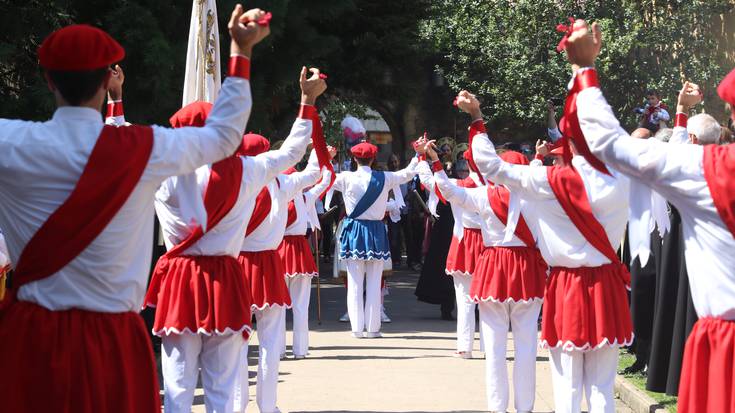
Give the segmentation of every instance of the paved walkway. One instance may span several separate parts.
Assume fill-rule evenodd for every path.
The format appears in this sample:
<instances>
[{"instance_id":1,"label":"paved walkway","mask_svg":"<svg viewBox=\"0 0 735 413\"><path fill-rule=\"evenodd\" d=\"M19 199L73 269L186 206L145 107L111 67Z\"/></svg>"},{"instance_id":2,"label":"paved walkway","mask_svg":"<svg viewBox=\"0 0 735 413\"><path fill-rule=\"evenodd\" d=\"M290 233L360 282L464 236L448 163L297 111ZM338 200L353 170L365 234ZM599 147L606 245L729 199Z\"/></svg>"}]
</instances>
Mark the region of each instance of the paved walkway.
<instances>
[{"instance_id":1,"label":"paved walkway","mask_svg":"<svg viewBox=\"0 0 735 413\"><path fill-rule=\"evenodd\" d=\"M484 362L479 351L475 351L475 359L467 360L452 358L456 323L440 320L438 307L418 302L413 294L417 278L416 274L398 272L389 281L390 295L386 297L386 309L393 322L383 326L384 337L380 339L354 339L349 332L349 325L336 321L346 310L344 287L327 279L328 283L322 283L322 324L318 325L316 318L316 288L312 290L310 354L305 360L294 360L290 352L291 334L287 334L288 358L280 363L279 406L283 412L321 412L325 413L400 412L485 412ZM547 353L539 352L537 367L537 384L535 412L553 412L553 399ZM259 411L254 402L257 365L257 333L250 342L250 413ZM195 412L205 412L201 387L195 399ZM512 340L509 341L508 359L513 360ZM631 412L626 407L618 403L618 412ZM479 333L474 348L479 350Z\"/></svg>"}]
</instances>

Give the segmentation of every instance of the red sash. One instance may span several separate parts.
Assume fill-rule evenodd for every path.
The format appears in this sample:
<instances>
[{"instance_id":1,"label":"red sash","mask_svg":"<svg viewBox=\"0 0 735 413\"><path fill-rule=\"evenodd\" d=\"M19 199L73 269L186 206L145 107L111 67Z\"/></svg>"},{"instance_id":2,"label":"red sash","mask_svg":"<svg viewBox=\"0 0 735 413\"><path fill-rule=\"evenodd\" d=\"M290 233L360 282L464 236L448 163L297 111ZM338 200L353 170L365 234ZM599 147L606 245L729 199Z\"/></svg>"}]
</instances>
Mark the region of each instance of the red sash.
<instances>
[{"instance_id":1,"label":"red sash","mask_svg":"<svg viewBox=\"0 0 735 413\"><path fill-rule=\"evenodd\" d=\"M589 243L609 259L613 263L621 263L607 236L606 231L594 215L581 176L572 166L561 167L555 166L547 168L547 175L551 188L562 208L575 226Z\"/></svg>"},{"instance_id":2,"label":"red sash","mask_svg":"<svg viewBox=\"0 0 735 413\"><path fill-rule=\"evenodd\" d=\"M104 126L74 189L66 200L49 217L33 236L23 250L16 266L13 283L15 291L24 284L46 278L59 271L86 249L89 245L106 227L127 200L139 181L148 163L153 145L153 132L150 127L134 126L124 127Z\"/></svg>"},{"instance_id":3,"label":"red sash","mask_svg":"<svg viewBox=\"0 0 735 413\"><path fill-rule=\"evenodd\" d=\"M711 145L705 146L704 151L703 165L705 178L718 214L733 236L735 238L735 181L732 180L735 175L735 145L730 144L726 146Z\"/></svg>"},{"instance_id":4,"label":"red sash","mask_svg":"<svg viewBox=\"0 0 735 413\"><path fill-rule=\"evenodd\" d=\"M297 211L295 205L295 201L291 200L288 205L287 219L286 228L290 227L295 221L296 223L297 215ZM305 202L306 200L305 196L302 195L302 196Z\"/></svg>"},{"instance_id":5,"label":"red sash","mask_svg":"<svg viewBox=\"0 0 735 413\"><path fill-rule=\"evenodd\" d=\"M477 173L481 182L484 186L485 181L476 164L474 158L472 151L472 144L474 137L478 134L482 133L486 133L486 129L484 123L480 118L471 124L469 131L468 144L468 148L467 152L466 159L471 170Z\"/></svg>"},{"instance_id":6,"label":"red sash","mask_svg":"<svg viewBox=\"0 0 735 413\"><path fill-rule=\"evenodd\" d=\"M494 213L504 225L507 225L509 210L509 203L510 193L508 189L501 185L496 185L492 186L488 186L488 197L491 209ZM523 216L521 215L518 220L514 233L521 240L530 248L536 248L536 243L530 230L527 225Z\"/></svg>"},{"instance_id":7,"label":"red sash","mask_svg":"<svg viewBox=\"0 0 735 413\"><path fill-rule=\"evenodd\" d=\"M312 120L312 132L311 139L318 161L320 167L326 168L331 172L329 185L320 195L320 199L327 193L332 186L336 178L336 176L327 147L319 115L315 107L310 105L302 105L299 117Z\"/></svg>"},{"instance_id":8,"label":"red sash","mask_svg":"<svg viewBox=\"0 0 735 413\"><path fill-rule=\"evenodd\" d=\"M272 204L271 194L270 193L267 186L264 186L256 197L255 206L247 226L245 234L246 237L259 227L262 222L267 218L271 210Z\"/></svg>"},{"instance_id":9,"label":"red sash","mask_svg":"<svg viewBox=\"0 0 735 413\"><path fill-rule=\"evenodd\" d=\"M243 171L242 159L238 156L233 156L212 164L210 175L204 194L204 206L207 213L207 222L206 231L210 231L232 210L239 196ZM175 246L164 255L169 258L181 255L186 250L202 238L205 232L202 226L198 225L189 235L188 237Z\"/></svg>"}]
</instances>

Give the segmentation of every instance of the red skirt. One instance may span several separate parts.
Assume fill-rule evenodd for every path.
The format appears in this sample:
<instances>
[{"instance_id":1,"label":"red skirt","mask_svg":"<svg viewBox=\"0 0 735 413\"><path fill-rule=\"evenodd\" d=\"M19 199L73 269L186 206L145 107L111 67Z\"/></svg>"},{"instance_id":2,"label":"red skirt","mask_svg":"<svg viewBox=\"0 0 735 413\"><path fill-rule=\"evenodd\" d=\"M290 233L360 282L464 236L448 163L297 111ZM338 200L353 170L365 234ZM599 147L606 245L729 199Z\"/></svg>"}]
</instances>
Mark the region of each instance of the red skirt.
<instances>
[{"instance_id":1,"label":"red skirt","mask_svg":"<svg viewBox=\"0 0 735 413\"><path fill-rule=\"evenodd\" d=\"M484 249L472 278L472 283L470 289L470 299L475 302L518 302L536 300L542 300L548 268L537 248L523 247L491 247Z\"/></svg>"},{"instance_id":2,"label":"red skirt","mask_svg":"<svg viewBox=\"0 0 735 413\"><path fill-rule=\"evenodd\" d=\"M262 310L270 306L284 306L291 309L292 302L285 279L285 272L283 264L276 250L268 250L266 251L251 252L241 251L238 261L243 269L248 285L250 286L252 309Z\"/></svg>"},{"instance_id":3,"label":"red skirt","mask_svg":"<svg viewBox=\"0 0 735 413\"><path fill-rule=\"evenodd\" d=\"M696 322L685 346L678 399L678 412L683 413L718 412L735 412L735 321L729 321L710 318L702 318Z\"/></svg>"},{"instance_id":4,"label":"red skirt","mask_svg":"<svg viewBox=\"0 0 735 413\"><path fill-rule=\"evenodd\" d=\"M319 275L310 246L306 237L302 235L293 235L289 236L285 236L278 249L278 253L285 267L285 275L289 277L300 276L307 276L311 277Z\"/></svg>"},{"instance_id":5,"label":"red skirt","mask_svg":"<svg viewBox=\"0 0 735 413\"><path fill-rule=\"evenodd\" d=\"M633 341L633 332L626 288L629 284L630 276L626 268L621 264L609 264L598 267L567 268L555 267L551 269L544 297L541 345L546 348L562 347L566 351L577 350L585 351L609 345L629 346Z\"/></svg>"},{"instance_id":6,"label":"red skirt","mask_svg":"<svg viewBox=\"0 0 735 413\"><path fill-rule=\"evenodd\" d=\"M243 332L251 333L251 295L240 265L235 258L228 256L185 256L170 258L163 256L157 263L145 300L145 305L157 308L152 333L159 335L180 334L184 332L209 335L214 334L220 335Z\"/></svg>"},{"instance_id":7,"label":"red skirt","mask_svg":"<svg viewBox=\"0 0 735 413\"><path fill-rule=\"evenodd\" d=\"M156 366L149 337L143 319L136 313L102 313L74 309L63 311L50 311L31 302L13 302L0 313L0 354L3 358L0 379L0 398L3 412L58 412L62 413L133 412L160 413L160 402Z\"/></svg>"},{"instance_id":8,"label":"red skirt","mask_svg":"<svg viewBox=\"0 0 735 413\"><path fill-rule=\"evenodd\" d=\"M446 274L454 276L460 275L463 276L471 276L473 275L481 253L484 249L482 234L480 229L464 228L462 241L453 236L446 262Z\"/></svg>"}]
</instances>

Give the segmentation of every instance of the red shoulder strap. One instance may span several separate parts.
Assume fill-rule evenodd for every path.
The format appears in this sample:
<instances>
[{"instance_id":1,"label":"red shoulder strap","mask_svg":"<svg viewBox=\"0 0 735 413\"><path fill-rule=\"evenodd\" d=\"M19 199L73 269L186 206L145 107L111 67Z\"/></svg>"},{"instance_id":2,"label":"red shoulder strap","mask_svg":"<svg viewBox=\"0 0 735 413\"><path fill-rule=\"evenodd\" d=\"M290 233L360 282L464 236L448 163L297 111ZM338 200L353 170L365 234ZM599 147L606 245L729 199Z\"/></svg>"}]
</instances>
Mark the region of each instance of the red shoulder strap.
<instances>
[{"instance_id":1,"label":"red shoulder strap","mask_svg":"<svg viewBox=\"0 0 735 413\"><path fill-rule=\"evenodd\" d=\"M239 196L243 171L242 161L239 156L233 156L213 164L210 172L210 176L204 194L204 206L207 213L207 232L215 227L233 208ZM165 254L169 257L178 256L202 238L205 232L200 224L189 236Z\"/></svg>"},{"instance_id":2,"label":"red shoulder strap","mask_svg":"<svg viewBox=\"0 0 735 413\"><path fill-rule=\"evenodd\" d=\"M254 230L258 228L263 221L267 218L271 210L272 204L271 195L266 184L261 190L256 197L255 206L245 232L245 236L250 235Z\"/></svg>"},{"instance_id":3,"label":"red shoulder strap","mask_svg":"<svg viewBox=\"0 0 735 413\"><path fill-rule=\"evenodd\" d=\"M296 221L297 217L297 211L295 205L295 201L291 200L288 204L286 229L287 228L289 227Z\"/></svg>"},{"instance_id":4,"label":"red shoulder strap","mask_svg":"<svg viewBox=\"0 0 735 413\"><path fill-rule=\"evenodd\" d=\"M501 185L488 186L488 197L491 208L494 213L504 225L507 225L509 210L509 205L510 193L508 189ZM527 247L535 248L535 240L522 215L521 215L517 223L514 234L525 243Z\"/></svg>"},{"instance_id":5,"label":"red shoulder strap","mask_svg":"<svg viewBox=\"0 0 735 413\"><path fill-rule=\"evenodd\" d=\"M703 160L704 176L719 215L733 236L735 238L735 180L732 179L735 177L735 145L730 144L726 146L709 145L704 148L704 156Z\"/></svg>"},{"instance_id":6,"label":"red shoulder strap","mask_svg":"<svg viewBox=\"0 0 735 413\"><path fill-rule=\"evenodd\" d=\"M59 206L33 236L23 250L17 264L14 274L14 288L49 277L60 270L79 255L106 227L127 200L139 181L149 160L153 145L153 132L150 127L134 126L124 127L104 126L74 189L64 203Z\"/></svg>"},{"instance_id":7,"label":"red shoulder strap","mask_svg":"<svg viewBox=\"0 0 735 413\"><path fill-rule=\"evenodd\" d=\"M572 166L559 167L547 167L547 176L551 187L558 201L567 215L575 226L581 233L587 241L614 263L620 262L615 250L610 243L604 228L594 215L581 176Z\"/></svg>"}]
</instances>

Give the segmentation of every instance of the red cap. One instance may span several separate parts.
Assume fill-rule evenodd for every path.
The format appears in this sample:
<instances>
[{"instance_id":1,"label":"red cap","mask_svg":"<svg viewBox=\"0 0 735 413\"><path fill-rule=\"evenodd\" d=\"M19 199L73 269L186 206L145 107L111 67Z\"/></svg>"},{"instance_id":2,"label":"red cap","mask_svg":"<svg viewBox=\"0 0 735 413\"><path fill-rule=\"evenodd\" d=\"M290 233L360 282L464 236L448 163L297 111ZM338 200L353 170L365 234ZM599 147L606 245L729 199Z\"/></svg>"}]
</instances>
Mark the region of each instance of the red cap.
<instances>
[{"instance_id":1,"label":"red cap","mask_svg":"<svg viewBox=\"0 0 735 413\"><path fill-rule=\"evenodd\" d=\"M169 120L172 127L177 128L190 126L197 127L203 127L208 116L213 106L211 103L200 101L195 101L185 106L175 113Z\"/></svg>"},{"instance_id":2,"label":"red cap","mask_svg":"<svg viewBox=\"0 0 735 413\"><path fill-rule=\"evenodd\" d=\"M38 49L39 65L48 70L71 71L86 71L99 69L107 67L113 63L121 61L125 56L125 52L121 45L108 34L102 30L88 25L70 25L51 33L42 43Z\"/></svg>"},{"instance_id":3,"label":"red cap","mask_svg":"<svg viewBox=\"0 0 735 413\"><path fill-rule=\"evenodd\" d=\"M516 151L508 150L500 154L500 158L506 162L519 165L528 165L529 163L528 159L522 154Z\"/></svg>"},{"instance_id":4,"label":"red cap","mask_svg":"<svg viewBox=\"0 0 735 413\"><path fill-rule=\"evenodd\" d=\"M270 149L270 144L268 140L261 135L252 133L248 133L243 136L242 143L240 147L237 151L237 155L248 156L255 156L265 152Z\"/></svg>"},{"instance_id":5,"label":"red cap","mask_svg":"<svg viewBox=\"0 0 735 413\"><path fill-rule=\"evenodd\" d=\"M362 143L355 145L351 150L352 155L358 158L368 159L377 157L378 150L377 146L371 144L366 142L362 142Z\"/></svg>"},{"instance_id":6,"label":"red cap","mask_svg":"<svg viewBox=\"0 0 735 413\"><path fill-rule=\"evenodd\" d=\"M720 83L717 88L717 92L721 99L730 104L733 111L732 116L735 120L735 70L732 70Z\"/></svg>"}]
</instances>

